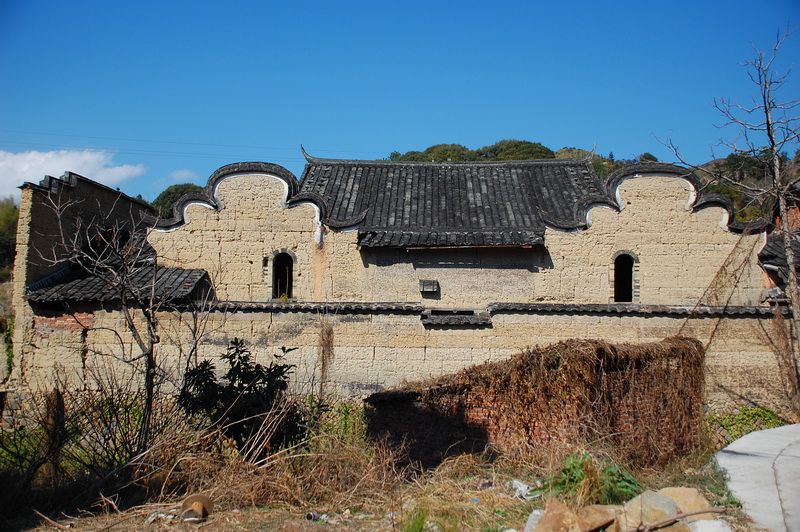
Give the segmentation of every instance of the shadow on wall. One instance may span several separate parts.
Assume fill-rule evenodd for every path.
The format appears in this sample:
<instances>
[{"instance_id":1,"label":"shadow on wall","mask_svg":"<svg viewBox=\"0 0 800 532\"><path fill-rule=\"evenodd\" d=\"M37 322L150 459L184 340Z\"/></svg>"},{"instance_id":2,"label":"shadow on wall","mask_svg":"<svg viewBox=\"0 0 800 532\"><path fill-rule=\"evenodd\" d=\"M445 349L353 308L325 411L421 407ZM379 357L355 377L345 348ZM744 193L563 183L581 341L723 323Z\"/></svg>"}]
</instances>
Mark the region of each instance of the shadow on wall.
<instances>
[{"instance_id":1,"label":"shadow on wall","mask_svg":"<svg viewBox=\"0 0 800 532\"><path fill-rule=\"evenodd\" d=\"M554 268L552 259L547 249L540 244L531 248L506 248L486 249L482 248L464 249L439 249L435 248L417 249L361 248L361 260L365 268L373 266L383 267L398 264L411 264L415 270L454 268L497 269L526 270L532 272Z\"/></svg>"},{"instance_id":2,"label":"shadow on wall","mask_svg":"<svg viewBox=\"0 0 800 532\"><path fill-rule=\"evenodd\" d=\"M366 413L368 435L374 439L385 439L395 447L402 447L410 462L429 468L435 467L446 457L465 453L484 452L489 442L489 434L484 426L468 422L466 412L462 409L449 413L443 413L419 400L421 395L416 392L390 392L375 393L365 400L367 405Z\"/></svg>"}]
</instances>

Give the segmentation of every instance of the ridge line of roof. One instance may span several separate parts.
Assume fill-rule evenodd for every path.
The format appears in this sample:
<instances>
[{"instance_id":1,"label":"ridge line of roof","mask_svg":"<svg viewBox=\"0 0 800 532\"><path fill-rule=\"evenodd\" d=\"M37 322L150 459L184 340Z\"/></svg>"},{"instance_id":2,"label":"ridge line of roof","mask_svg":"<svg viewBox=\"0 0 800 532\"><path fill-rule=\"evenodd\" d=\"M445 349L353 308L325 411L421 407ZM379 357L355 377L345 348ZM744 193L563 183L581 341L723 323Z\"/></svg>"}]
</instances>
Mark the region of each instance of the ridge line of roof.
<instances>
[{"instance_id":1,"label":"ridge line of roof","mask_svg":"<svg viewBox=\"0 0 800 532\"><path fill-rule=\"evenodd\" d=\"M424 161L403 161L381 160L338 159L314 157L303 149L303 154L308 164L328 164L332 165L336 164L349 165L372 166L426 166L430 167L437 166L519 166L584 164L590 161L590 157L559 159L552 158L538 159L509 160L465 161L432 162Z\"/></svg>"}]
</instances>

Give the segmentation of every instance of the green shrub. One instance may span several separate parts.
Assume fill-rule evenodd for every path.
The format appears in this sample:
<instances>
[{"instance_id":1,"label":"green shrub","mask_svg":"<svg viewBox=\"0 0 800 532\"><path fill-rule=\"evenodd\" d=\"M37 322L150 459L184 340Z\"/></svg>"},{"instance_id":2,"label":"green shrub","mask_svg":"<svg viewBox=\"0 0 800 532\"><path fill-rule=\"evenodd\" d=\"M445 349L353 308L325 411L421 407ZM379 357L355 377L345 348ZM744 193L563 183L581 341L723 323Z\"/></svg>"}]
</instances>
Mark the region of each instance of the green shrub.
<instances>
[{"instance_id":1,"label":"green shrub","mask_svg":"<svg viewBox=\"0 0 800 532\"><path fill-rule=\"evenodd\" d=\"M561 470L545 482L543 487L539 489L534 493L574 500L579 504L617 504L631 499L641 491L640 485L631 474L613 462L600 463L588 453L568 455Z\"/></svg>"},{"instance_id":2,"label":"green shrub","mask_svg":"<svg viewBox=\"0 0 800 532\"><path fill-rule=\"evenodd\" d=\"M207 359L186 372L185 383L177 399L179 405L190 415L204 414L213 422L219 424L225 434L234 440L240 448L260 431L266 415L272 413L281 419L270 440L270 444L277 445L296 440L302 436L300 413L294 408L281 402L288 387L289 378L295 366L272 361L267 367L254 362L252 354L242 339L234 338L221 358L229 365L221 383L217 380L215 365Z\"/></svg>"},{"instance_id":3,"label":"green shrub","mask_svg":"<svg viewBox=\"0 0 800 532\"><path fill-rule=\"evenodd\" d=\"M747 434L755 431L779 427L788 423L773 411L764 407L744 405L735 412L725 414L708 416L707 420L711 432L720 436L721 443L726 445Z\"/></svg>"},{"instance_id":4,"label":"green shrub","mask_svg":"<svg viewBox=\"0 0 800 532\"><path fill-rule=\"evenodd\" d=\"M424 532L427 523L428 513L426 508L416 507L411 513L403 522L403 527L402 525L403 532Z\"/></svg>"}]
</instances>

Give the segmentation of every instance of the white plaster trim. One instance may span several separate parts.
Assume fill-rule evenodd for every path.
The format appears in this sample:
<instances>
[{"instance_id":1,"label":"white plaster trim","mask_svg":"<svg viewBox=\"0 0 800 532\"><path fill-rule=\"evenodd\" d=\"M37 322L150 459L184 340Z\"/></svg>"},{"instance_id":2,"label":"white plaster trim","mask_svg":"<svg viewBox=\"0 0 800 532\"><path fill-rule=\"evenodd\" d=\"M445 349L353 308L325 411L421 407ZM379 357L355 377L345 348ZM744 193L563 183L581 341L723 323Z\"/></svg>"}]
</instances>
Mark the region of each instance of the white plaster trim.
<instances>
[{"instance_id":1,"label":"white plaster trim","mask_svg":"<svg viewBox=\"0 0 800 532\"><path fill-rule=\"evenodd\" d=\"M201 205L212 210L221 210L225 208L224 203L218 195L218 189L222 183L232 178L249 176L258 177L269 177L275 179L282 185L283 191L283 195L280 206L285 209L289 209L306 204L311 205L314 209L314 222L320 232L321 225L321 215L319 207L311 201L303 201L291 206L287 205L289 193L289 187L285 180L273 174L253 172L240 172L227 175L216 183L211 192L213 201L217 203L218 209L208 203L201 201L193 201L185 205L181 214L184 222L174 227L165 229L159 228L153 228L155 232L169 233L187 225L190 221L187 215L188 208L193 205Z\"/></svg>"},{"instance_id":2,"label":"white plaster trim","mask_svg":"<svg viewBox=\"0 0 800 532\"><path fill-rule=\"evenodd\" d=\"M730 220L730 216L727 210L727 209L719 207L722 211L722 218L720 223L720 227L727 232L731 232L730 228L729 228L728 224Z\"/></svg>"},{"instance_id":3,"label":"white plaster trim","mask_svg":"<svg viewBox=\"0 0 800 532\"><path fill-rule=\"evenodd\" d=\"M183 220L182 224L169 228L165 229L161 228L153 228L152 231L163 233L169 233L174 231L186 225L190 222L188 215L188 208L195 205L201 206L206 208L210 210L215 210L213 206L205 202L199 201L193 201L186 204L183 209L181 215Z\"/></svg>"},{"instance_id":4,"label":"white plaster trim","mask_svg":"<svg viewBox=\"0 0 800 532\"><path fill-rule=\"evenodd\" d=\"M578 233L590 229L592 226L591 215L591 211L596 208L603 208L617 212L616 209L608 205L600 203L593 203L588 206L586 212L586 229L577 229L568 231Z\"/></svg>"},{"instance_id":5,"label":"white plaster trim","mask_svg":"<svg viewBox=\"0 0 800 532\"><path fill-rule=\"evenodd\" d=\"M341 228L336 228L334 231L338 233L346 233L355 232L358 230L358 226L359 225L355 224L354 225L348 226Z\"/></svg>"}]
</instances>

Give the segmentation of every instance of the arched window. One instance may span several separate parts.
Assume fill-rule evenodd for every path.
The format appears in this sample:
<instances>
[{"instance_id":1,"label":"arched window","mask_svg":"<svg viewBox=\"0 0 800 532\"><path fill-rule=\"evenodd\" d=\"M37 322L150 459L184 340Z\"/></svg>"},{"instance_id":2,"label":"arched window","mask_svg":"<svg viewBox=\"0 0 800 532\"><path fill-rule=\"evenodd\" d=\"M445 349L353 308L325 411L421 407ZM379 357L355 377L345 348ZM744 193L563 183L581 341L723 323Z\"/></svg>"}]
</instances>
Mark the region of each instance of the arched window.
<instances>
[{"instance_id":1,"label":"arched window","mask_svg":"<svg viewBox=\"0 0 800 532\"><path fill-rule=\"evenodd\" d=\"M634 257L626 253L622 253L617 256L614 261L614 302L632 302L634 298Z\"/></svg>"},{"instance_id":2,"label":"arched window","mask_svg":"<svg viewBox=\"0 0 800 532\"><path fill-rule=\"evenodd\" d=\"M293 259L289 253L281 252L275 255L273 259L273 284L273 299L292 299Z\"/></svg>"}]
</instances>

